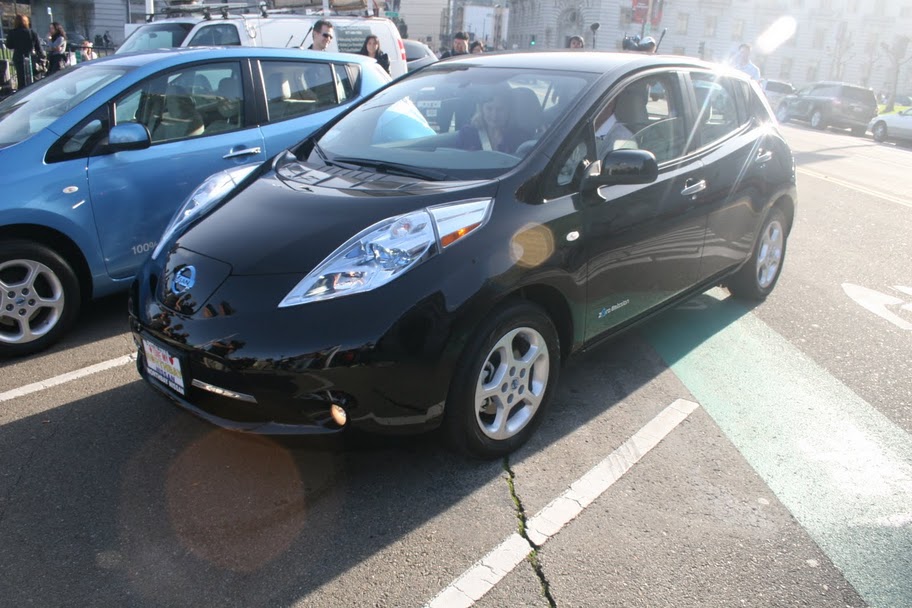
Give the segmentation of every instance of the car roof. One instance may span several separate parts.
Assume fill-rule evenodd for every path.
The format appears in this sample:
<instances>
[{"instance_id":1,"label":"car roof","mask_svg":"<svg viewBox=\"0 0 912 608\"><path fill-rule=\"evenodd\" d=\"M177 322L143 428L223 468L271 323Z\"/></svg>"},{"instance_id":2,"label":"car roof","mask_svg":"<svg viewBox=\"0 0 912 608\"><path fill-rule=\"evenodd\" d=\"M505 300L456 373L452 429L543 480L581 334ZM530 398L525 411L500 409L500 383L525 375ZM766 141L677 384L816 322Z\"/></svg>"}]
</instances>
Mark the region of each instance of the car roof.
<instances>
[{"instance_id":1,"label":"car roof","mask_svg":"<svg viewBox=\"0 0 912 608\"><path fill-rule=\"evenodd\" d=\"M554 69L565 71L604 73L623 67L633 69L653 67L693 67L716 70L721 66L688 57L672 55L651 55L642 53L585 51L567 49L552 51L526 51L495 53L489 53L478 55L461 55L449 58L442 62L448 64L461 63L505 68Z\"/></svg>"},{"instance_id":2,"label":"car roof","mask_svg":"<svg viewBox=\"0 0 912 608\"><path fill-rule=\"evenodd\" d=\"M182 47L150 50L111 55L92 61L92 64L108 63L115 65L137 67L157 63L164 65L176 65L190 61L217 59L261 58L272 59L306 59L365 64L375 63L373 59L358 54L305 50L297 48L274 48L243 46L232 46L230 47Z\"/></svg>"}]
</instances>

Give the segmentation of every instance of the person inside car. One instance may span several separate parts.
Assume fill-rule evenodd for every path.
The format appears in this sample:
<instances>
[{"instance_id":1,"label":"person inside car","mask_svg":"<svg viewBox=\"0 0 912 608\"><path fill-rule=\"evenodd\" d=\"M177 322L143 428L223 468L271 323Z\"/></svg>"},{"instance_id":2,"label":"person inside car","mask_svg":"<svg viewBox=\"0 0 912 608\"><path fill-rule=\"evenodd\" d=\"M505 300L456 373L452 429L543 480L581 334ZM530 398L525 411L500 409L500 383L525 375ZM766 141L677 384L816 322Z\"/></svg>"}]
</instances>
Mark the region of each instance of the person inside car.
<instances>
[{"instance_id":1,"label":"person inside car","mask_svg":"<svg viewBox=\"0 0 912 608\"><path fill-rule=\"evenodd\" d=\"M512 108L512 89L506 84L496 84L488 87L480 97L476 112L468 124L459 130L459 146L467 150L482 150L514 153L520 144L533 138L533 132L515 126L510 123L510 115Z\"/></svg>"}]
</instances>

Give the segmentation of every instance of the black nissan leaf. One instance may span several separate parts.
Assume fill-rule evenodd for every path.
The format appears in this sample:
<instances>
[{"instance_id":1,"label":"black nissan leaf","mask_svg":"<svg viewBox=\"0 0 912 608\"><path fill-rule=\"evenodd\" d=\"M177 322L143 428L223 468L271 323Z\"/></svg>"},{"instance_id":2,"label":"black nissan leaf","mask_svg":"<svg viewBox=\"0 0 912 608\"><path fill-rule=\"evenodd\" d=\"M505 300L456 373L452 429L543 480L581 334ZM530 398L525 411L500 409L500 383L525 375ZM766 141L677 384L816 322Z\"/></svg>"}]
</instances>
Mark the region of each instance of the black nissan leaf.
<instances>
[{"instance_id":1,"label":"black nissan leaf","mask_svg":"<svg viewBox=\"0 0 912 608\"><path fill-rule=\"evenodd\" d=\"M796 205L794 160L758 87L741 74L688 58L624 53L551 52L473 56L435 64L391 84L272 162L213 175L190 197L162 237L133 288L130 311L141 376L182 407L222 427L266 434L336 433L351 428L388 433L413 433L441 426L457 448L482 457L496 457L516 449L535 431L553 394L561 366L568 357L684 299L723 283L737 296L762 300L772 291L781 272Z\"/></svg>"}]
</instances>

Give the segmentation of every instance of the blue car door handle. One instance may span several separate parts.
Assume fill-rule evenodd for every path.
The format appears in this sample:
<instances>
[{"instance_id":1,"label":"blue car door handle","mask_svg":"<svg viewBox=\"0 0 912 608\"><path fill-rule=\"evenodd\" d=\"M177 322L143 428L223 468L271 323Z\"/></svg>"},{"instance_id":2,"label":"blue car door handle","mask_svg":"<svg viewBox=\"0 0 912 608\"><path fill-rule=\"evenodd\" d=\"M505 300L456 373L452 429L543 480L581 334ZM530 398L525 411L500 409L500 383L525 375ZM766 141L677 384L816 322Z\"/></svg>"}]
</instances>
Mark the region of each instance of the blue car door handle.
<instances>
[{"instance_id":1,"label":"blue car door handle","mask_svg":"<svg viewBox=\"0 0 912 608\"><path fill-rule=\"evenodd\" d=\"M247 148L230 152L222 157L223 159L227 159L250 155L257 155L261 153L261 147L257 146L255 147Z\"/></svg>"},{"instance_id":2,"label":"blue car door handle","mask_svg":"<svg viewBox=\"0 0 912 608\"><path fill-rule=\"evenodd\" d=\"M700 192L706 189L707 185L705 180L694 181L690 179L685 182L685 188L680 192L684 196L690 196L695 195Z\"/></svg>"}]
</instances>

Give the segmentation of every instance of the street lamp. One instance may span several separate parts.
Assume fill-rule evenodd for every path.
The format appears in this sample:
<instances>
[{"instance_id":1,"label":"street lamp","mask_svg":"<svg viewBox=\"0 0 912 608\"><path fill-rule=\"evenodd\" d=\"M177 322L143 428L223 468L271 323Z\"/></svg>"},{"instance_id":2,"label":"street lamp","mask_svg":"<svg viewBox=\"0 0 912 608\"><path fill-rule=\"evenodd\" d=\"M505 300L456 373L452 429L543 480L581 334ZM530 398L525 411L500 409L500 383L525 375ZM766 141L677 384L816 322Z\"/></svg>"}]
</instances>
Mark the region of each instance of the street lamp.
<instances>
[{"instance_id":1,"label":"street lamp","mask_svg":"<svg viewBox=\"0 0 912 608\"><path fill-rule=\"evenodd\" d=\"M600 22L593 22L590 26L592 33L592 46L593 50L596 50L596 33L600 26Z\"/></svg>"}]
</instances>

